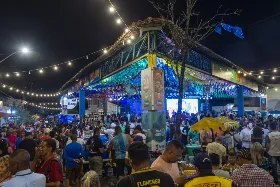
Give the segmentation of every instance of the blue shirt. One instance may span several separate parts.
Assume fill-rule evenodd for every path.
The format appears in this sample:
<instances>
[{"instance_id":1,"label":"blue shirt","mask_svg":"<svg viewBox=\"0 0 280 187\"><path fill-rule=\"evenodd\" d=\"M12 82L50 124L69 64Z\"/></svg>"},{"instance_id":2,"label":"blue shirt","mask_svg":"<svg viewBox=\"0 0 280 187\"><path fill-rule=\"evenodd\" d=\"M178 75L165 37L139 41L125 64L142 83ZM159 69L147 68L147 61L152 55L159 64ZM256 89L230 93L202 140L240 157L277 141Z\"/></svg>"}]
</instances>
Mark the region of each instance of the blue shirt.
<instances>
[{"instance_id":1,"label":"blue shirt","mask_svg":"<svg viewBox=\"0 0 280 187\"><path fill-rule=\"evenodd\" d=\"M122 134L122 133L118 135L113 138L114 142L115 151L116 157L116 159L125 159L126 155L126 146L128 145L128 141L126 137L126 134Z\"/></svg>"},{"instance_id":2,"label":"blue shirt","mask_svg":"<svg viewBox=\"0 0 280 187\"><path fill-rule=\"evenodd\" d=\"M18 149L19 145L22 140L22 138L18 137L16 140L15 145L16 149Z\"/></svg>"},{"instance_id":3,"label":"blue shirt","mask_svg":"<svg viewBox=\"0 0 280 187\"><path fill-rule=\"evenodd\" d=\"M76 142L70 142L72 143L68 144L64 150L64 157L66 160L66 167L68 168L75 167L79 165L79 163L74 162L73 158L74 159L78 159L82 158L84 154L82 145Z\"/></svg>"},{"instance_id":4,"label":"blue shirt","mask_svg":"<svg viewBox=\"0 0 280 187\"><path fill-rule=\"evenodd\" d=\"M46 179L45 175L32 172L30 171L32 170L28 169L26 170L20 171L15 174L15 177L7 181L2 184L2 187L46 187Z\"/></svg>"}]
</instances>

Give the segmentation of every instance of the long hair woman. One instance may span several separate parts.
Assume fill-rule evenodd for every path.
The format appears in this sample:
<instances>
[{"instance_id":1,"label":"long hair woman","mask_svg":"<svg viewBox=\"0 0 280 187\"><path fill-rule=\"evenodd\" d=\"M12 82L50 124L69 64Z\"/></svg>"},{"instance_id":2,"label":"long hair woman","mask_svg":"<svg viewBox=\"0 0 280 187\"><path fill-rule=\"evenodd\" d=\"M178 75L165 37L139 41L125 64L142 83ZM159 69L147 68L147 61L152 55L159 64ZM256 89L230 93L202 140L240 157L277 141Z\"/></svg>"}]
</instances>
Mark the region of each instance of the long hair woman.
<instances>
[{"instance_id":1,"label":"long hair woman","mask_svg":"<svg viewBox=\"0 0 280 187\"><path fill-rule=\"evenodd\" d=\"M252 163L256 165L261 168L262 168L267 171L270 172L271 168L271 166L267 158L264 157L264 150L262 146L259 142L254 142L256 143L251 144L250 149L252 159Z\"/></svg>"}]
</instances>

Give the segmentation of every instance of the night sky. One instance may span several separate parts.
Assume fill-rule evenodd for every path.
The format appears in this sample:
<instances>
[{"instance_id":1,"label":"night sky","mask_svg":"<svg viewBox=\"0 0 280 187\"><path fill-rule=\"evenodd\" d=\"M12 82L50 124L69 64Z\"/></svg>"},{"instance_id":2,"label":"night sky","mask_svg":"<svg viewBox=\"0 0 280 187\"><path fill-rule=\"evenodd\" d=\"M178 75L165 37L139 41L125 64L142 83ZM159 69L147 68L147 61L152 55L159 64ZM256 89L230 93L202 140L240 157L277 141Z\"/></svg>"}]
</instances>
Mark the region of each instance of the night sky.
<instances>
[{"instance_id":1,"label":"night sky","mask_svg":"<svg viewBox=\"0 0 280 187\"><path fill-rule=\"evenodd\" d=\"M32 49L32 53L27 55L17 54L1 64L0 69L1 76L0 82L12 85L20 89L37 91L38 92L56 92L63 84L77 73L84 66L103 53L98 53L89 57L89 59L85 58L75 62L72 67L62 66L57 73L51 69L45 71L42 75L37 72L26 73L18 78L13 77L7 78L3 77L3 72L12 72L33 69L55 64L70 60L87 54L113 44L124 31L124 26L115 24L116 16L110 14L108 10L109 5L108 0L21 0L17 1L3 0L0 3L0 59L4 58L4 54L9 54L17 50L22 46L26 46ZM230 33L225 32L221 35L214 33L206 40L202 43L217 53L248 70L257 70L261 69L279 67L280 46L278 42L280 41L280 15L262 22L258 23L257 22L280 12L280 0L273 0L264 1L258 0L199 0L196 9L205 18L215 12L217 8L222 4L224 8L237 9L243 9L240 16L225 17L225 23L233 25L238 25L244 28L245 39L241 40ZM149 16L154 17L159 16L148 0L111 0L127 24L129 25L134 21L144 19ZM275 82L280 82L280 77ZM163 2L163 0L158 0L158 2Z\"/></svg>"}]
</instances>

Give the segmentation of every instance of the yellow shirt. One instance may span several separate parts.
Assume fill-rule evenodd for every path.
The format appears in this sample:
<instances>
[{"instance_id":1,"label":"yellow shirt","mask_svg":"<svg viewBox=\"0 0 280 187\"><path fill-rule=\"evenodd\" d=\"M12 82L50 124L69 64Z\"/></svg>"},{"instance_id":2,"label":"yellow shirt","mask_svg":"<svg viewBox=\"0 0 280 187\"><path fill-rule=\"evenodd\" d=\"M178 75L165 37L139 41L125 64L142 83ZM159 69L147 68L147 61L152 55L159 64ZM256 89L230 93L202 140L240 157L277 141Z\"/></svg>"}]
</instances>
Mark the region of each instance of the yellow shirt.
<instances>
[{"instance_id":1,"label":"yellow shirt","mask_svg":"<svg viewBox=\"0 0 280 187\"><path fill-rule=\"evenodd\" d=\"M208 176L204 177L200 177L194 178L194 179L190 181L185 184L185 187L231 187L232 185L232 180L226 178L215 176Z\"/></svg>"}]
</instances>

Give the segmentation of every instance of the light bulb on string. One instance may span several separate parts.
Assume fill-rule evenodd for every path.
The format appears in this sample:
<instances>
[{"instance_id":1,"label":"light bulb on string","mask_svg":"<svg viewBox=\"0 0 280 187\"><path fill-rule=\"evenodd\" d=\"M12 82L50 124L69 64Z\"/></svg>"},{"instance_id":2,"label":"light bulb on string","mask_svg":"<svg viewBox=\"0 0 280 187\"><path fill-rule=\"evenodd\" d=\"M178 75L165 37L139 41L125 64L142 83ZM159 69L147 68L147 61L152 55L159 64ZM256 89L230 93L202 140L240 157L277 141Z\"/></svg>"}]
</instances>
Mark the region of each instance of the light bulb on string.
<instances>
[{"instance_id":1,"label":"light bulb on string","mask_svg":"<svg viewBox=\"0 0 280 187\"><path fill-rule=\"evenodd\" d=\"M28 95L31 93L27 92L27 96Z\"/></svg>"},{"instance_id":2,"label":"light bulb on string","mask_svg":"<svg viewBox=\"0 0 280 187\"><path fill-rule=\"evenodd\" d=\"M31 93L32 97L34 94L35 93Z\"/></svg>"},{"instance_id":3,"label":"light bulb on string","mask_svg":"<svg viewBox=\"0 0 280 187\"><path fill-rule=\"evenodd\" d=\"M23 90L21 93L24 94Z\"/></svg>"},{"instance_id":4,"label":"light bulb on string","mask_svg":"<svg viewBox=\"0 0 280 187\"><path fill-rule=\"evenodd\" d=\"M7 86L3 84L3 86L1 87L5 88Z\"/></svg>"},{"instance_id":5,"label":"light bulb on string","mask_svg":"<svg viewBox=\"0 0 280 187\"><path fill-rule=\"evenodd\" d=\"M252 75L252 72L249 72L249 75Z\"/></svg>"},{"instance_id":6,"label":"light bulb on string","mask_svg":"<svg viewBox=\"0 0 280 187\"><path fill-rule=\"evenodd\" d=\"M263 74L265 72L261 71L260 74Z\"/></svg>"},{"instance_id":7,"label":"light bulb on string","mask_svg":"<svg viewBox=\"0 0 280 187\"><path fill-rule=\"evenodd\" d=\"M7 77L11 76L7 73L6 76Z\"/></svg>"},{"instance_id":8,"label":"light bulb on string","mask_svg":"<svg viewBox=\"0 0 280 187\"><path fill-rule=\"evenodd\" d=\"M245 72L244 74L245 78L247 75Z\"/></svg>"},{"instance_id":9,"label":"light bulb on string","mask_svg":"<svg viewBox=\"0 0 280 187\"><path fill-rule=\"evenodd\" d=\"M121 19L117 19L116 22L117 24L121 24Z\"/></svg>"},{"instance_id":10,"label":"light bulb on string","mask_svg":"<svg viewBox=\"0 0 280 187\"><path fill-rule=\"evenodd\" d=\"M131 38L133 40L135 38L134 35L131 35L130 39Z\"/></svg>"},{"instance_id":11,"label":"light bulb on string","mask_svg":"<svg viewBox=\"0 0 280 187\"><path fill-rule=\"evenodd\" d=\"M39 73L43 73L43 69L41 69L40 68Z\"/></svg>"},{"instance_id":12,"label":"light bulb on string","mask_svg":"<svg viewBox=\"0 0 280 187\"><path fill-rule=\"evenodd\" d=\"M69 66L73 65L72 64L69 60L68 65Z\"/></svg>"},{"instance_id":13,"label":"light bulb on string","mask_svg":"<svg viewBox=\"0 0 280 187\"><path fill-rule=\"evenodd\" d=\"M239 69L238 73L240 74L241 72Z\"/></svg>"},{"instance_id":14,"label":"light bulb on string","mask_svg":"<svg viewBox=\"0 0 280 187\"><path fill-rule=\"evenodd\" d=\"M273 72L276 73L277 71L277 69L274 69Z\"/></svg>"},{"instance_id":15,"label":"light bulb on string","mask_svg":"<svg viewBox=\"0 0 280 187\"><path fill-rule=\"evenodd\" d=\"M17 89L16 92L19 92L19 89Z\"/></svg>"},{"instance_id":16,"label":"light bulb on string","mask_svg":"<svg viewBox=\"0 0 280 187\"><path fill-rule=\"evenodd\" d=\"M109 10L112 14L115 10L115 9L112 5L109 9Z\"/></svg>"},{"instance_id":17,"label":"light bulb on string","mask_svg":"<svg viewBox=\"0 0 280 187\"><path fill-rule=\"evenodd\" d=\"M103 52L105 55L107 52L107 50L105 48Z\"/></svg>"},{"instance_id":18,"label":"light bulb on string","mask_svg":"<svg viewBox=\"0 0 280 187\"><path fill-rule=\"evenodd\" d=\"M13 87L10 87L10 90L13 90Z\"/></svg>"},{"instance_id":19,"label":"light bulb on string","mask_svg":"<svg viewBox=\"0 0 280 187\"><path fill-rule=\"evenodd\" d=\"M18 77L21 75L17 72L16 75Z\"/></svg>"},{"instance_id":20,"label":"light bulb on string","mask_svg":"<svg viewBox=\"0 0 280 187\"><path fill-rule=\"evenodd\" d=\"M276 78L273 76L272 79L273 80Z\"/></svg>"},{"instance_id":21,"label":"light bulb on string","mask_svg":"<svg viewBox=\"0 0 280 187\"><path fill-rule=\"evenodd\" d=\"M129 31L129 29L127 27L125 30L125 33L128 33Z\"/></svg>"},{"instance_id":22,"label":"light bulb on string","mask_svg":"<svg viewBox=\"0 0 280 187\"><path fill-rule=\"evenodd\" d=\"M130 44L131 42L130 38L129 40L128 38L127 43Z\"/></svg>"},{"instance_id":23,"label":"light bulb on string","mask_svg":"<svg viewBox=\"0 0 280 187\"><path fill-rule=\"evenodd\" d=\"M261 75L259 75L258 77L260 80L261 76Z\"/></svg>"},{"instance_id":24,"label":"light bulb on string","mask_svg":"<svg viewBox=\"0 0 280 187\"><path fill-rule=\"evenodd\" d=\"M278 91L278 88L275 88L275 91Z\"/></svg>"},{"instance_id":25,"label":"light bulb on string","mask_svg":"<svg viewBox=\"0 0 280 187\"><path fill-rule=\"evenodd\" d=\"M54 69L55 71L59 69L58 68L57 66L54 66Z\"/></svg>"}]
</instances>

